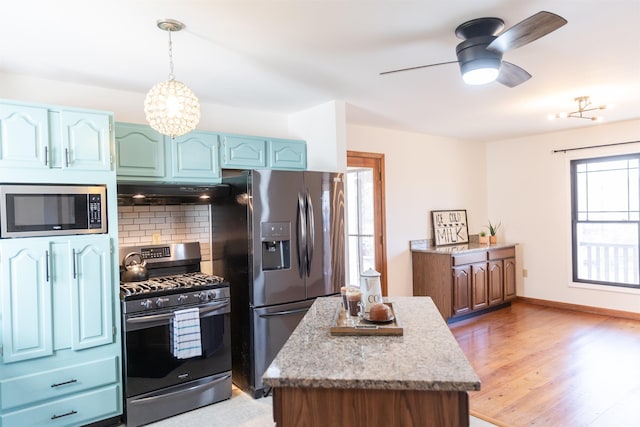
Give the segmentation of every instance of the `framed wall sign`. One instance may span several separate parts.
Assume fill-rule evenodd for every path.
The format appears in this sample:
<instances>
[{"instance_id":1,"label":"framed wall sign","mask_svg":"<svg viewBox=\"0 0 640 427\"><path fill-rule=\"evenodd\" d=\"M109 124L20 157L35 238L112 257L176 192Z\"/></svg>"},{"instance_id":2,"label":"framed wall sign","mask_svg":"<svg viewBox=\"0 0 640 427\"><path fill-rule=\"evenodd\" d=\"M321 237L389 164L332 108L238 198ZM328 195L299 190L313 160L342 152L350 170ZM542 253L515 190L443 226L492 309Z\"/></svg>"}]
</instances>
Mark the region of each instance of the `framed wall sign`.
<instances>
[{"instance_id":1,"label":"framed wall sign","mask_svg":"<svg viewBox=\"0 0 640 427\"><path fill-rule=\"evenodd\" d=\"M466 210L438 210L432 212L432 218L434 241L436 246L441 245L447 245L469 243L467 217Z\"/></svg>"}]
</instances>

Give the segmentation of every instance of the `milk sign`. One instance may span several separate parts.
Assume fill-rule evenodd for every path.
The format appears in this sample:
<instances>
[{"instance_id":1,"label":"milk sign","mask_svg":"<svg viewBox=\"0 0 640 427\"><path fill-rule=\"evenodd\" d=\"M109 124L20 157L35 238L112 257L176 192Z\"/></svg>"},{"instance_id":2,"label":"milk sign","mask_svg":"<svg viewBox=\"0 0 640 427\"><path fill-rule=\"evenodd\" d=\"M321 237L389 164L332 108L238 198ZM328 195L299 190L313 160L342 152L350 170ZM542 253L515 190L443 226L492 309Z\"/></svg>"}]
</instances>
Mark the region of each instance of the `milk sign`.
<instances>
[{"instance_id":1,"label":"milk sign","mask_svg":"<svg viewBox=\"0 0 640 427\"><path fill-rule=\"evenodd\" d=\"M432 218L434 238L435 245L444 245L468 243L468 228L466 210L444 210L442 211L432 211Z\"/></svg>"}]
</instances>

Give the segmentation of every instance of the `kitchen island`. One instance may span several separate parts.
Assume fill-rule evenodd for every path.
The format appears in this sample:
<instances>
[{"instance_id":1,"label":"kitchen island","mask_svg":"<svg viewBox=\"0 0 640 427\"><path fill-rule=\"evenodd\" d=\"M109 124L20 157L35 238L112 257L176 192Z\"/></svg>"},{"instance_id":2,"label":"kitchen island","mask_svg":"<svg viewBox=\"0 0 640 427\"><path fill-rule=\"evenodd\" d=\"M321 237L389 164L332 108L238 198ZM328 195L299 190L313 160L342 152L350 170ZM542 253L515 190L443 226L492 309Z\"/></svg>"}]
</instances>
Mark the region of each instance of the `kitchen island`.
<instances>
[{"instance_id":1,"label":"kitchen island","mask_svg":"<svg viewBox=\"0 0 640 427\"><path fill-rule=\"evenodd\" d=\"M273 403L274 419L278 427L297 426L367 426L467 426L469 421L468 390L480 390L480 381L457 343L430 297L393 297L385 300L392 302L398 323L403 329L403 336L333 336L329 333L341 301L334 296L317 299L263 376L264 384L273 388Z\"/></svg>"}]
</instances>

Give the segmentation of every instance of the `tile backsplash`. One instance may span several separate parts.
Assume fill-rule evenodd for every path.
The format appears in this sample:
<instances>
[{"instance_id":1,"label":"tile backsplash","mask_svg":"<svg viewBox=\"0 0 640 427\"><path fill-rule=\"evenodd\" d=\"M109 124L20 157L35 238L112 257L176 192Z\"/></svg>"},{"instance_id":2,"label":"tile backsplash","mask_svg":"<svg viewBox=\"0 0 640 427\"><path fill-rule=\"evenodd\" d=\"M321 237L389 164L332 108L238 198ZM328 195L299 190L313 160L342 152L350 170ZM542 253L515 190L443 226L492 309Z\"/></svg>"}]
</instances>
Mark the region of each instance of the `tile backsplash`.
<instances>
[{"instance_id":1,"label":"tile backsplash","mask_svg":"<svg viewBox=\"0 0 640 427\"><path fill-rule=\"evenodd\" d=\"M211 261L210 249L211 245L210 224L210 205L170 205L140 206L118 206L118 234L119 246L147 244L179 243L196 241L200 242L203 262Z\"/></svg>"}]
</instances>

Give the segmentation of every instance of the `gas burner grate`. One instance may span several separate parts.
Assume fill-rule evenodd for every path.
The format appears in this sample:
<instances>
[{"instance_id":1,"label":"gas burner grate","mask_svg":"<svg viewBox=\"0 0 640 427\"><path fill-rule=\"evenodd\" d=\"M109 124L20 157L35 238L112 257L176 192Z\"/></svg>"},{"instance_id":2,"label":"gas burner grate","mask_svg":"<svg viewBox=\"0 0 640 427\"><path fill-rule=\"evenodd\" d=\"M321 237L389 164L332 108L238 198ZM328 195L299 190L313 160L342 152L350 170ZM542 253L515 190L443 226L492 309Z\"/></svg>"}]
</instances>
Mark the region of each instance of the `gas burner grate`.
<instances>
[{"instance_id":1,"label":"gas burner grate","mask_svg":"<svg viewBox=\"0 0 640 427\"><path fill-rule=\"evenodd\" d=\"M137 282L122 282L120 285L121 296L124 297L141 294L149 294L171 290L176 290L216 285L224 282L224 279L215 275L211 275L199 272L195 272L151 278L145 281Z\"/></svg>"}]
</instances>

